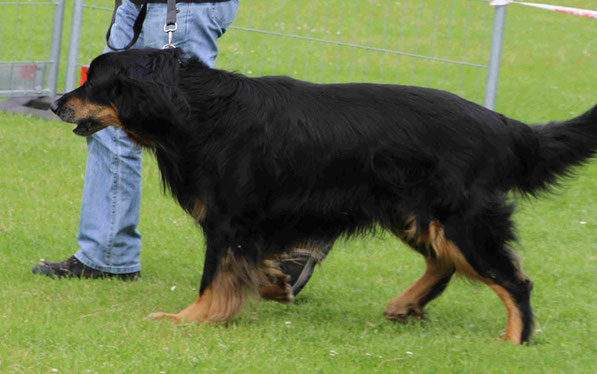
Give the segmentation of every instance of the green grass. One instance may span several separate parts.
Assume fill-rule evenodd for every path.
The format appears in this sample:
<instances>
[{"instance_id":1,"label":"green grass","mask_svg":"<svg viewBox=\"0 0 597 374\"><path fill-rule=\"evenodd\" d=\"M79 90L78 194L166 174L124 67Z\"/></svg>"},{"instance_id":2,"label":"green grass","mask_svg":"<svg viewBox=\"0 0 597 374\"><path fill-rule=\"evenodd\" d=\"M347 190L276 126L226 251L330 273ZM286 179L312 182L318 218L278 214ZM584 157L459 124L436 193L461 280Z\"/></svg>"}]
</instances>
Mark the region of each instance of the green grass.
<instances>
[{"instance_id":1,"label":"green grass","mask_svg":"<svg viewBox=\"0 0 597 374\"><path fill-rule=\"evenodd\" d=\"M384 320L381 314L387 300L412 283L423 271L423 260L388 235L338 243L293 306L255 302L246 306L239 318L225 326L180 325L142 320L150 311L177 311L193 300L199 284L204 244L198 231L177 205L162 193L154 159L146 154L143 172L144 193L141 215L143 278L135 282L76 280L53 281L32 275L29 270L41 258L60 261L74 253L86 154L85 140L72 135L69 124L0 113L0 369L0 373L90 373L287 372L522 373L593 373L596 360L597 310L594 304L597 249L597 162L588 163L555 194L536 200L522 201L515 218L519 228L519 250L527 273L536 284L532 300L538 323L532 344L523 348L490 340L505 328L505 311L500 301L486 286L458 281L428 307L429 320L401 325ZM581 113L597 101L597 30L594 20L513 6L508 11L497 110L526 122L538 122L567 118ZM243 50L248 41L239 33L235 42L232 33L223 40L220 66L258 73L263 40L255 37L248 42L256 48L245 64ZM279 46L277 72L286 74L290 67L291 48L295 49L294 65L303 69L308 46L299 43ZM350 51L341 51L338 81L350 80ZM363 65L356 54L352 80L365 80ZM372 54L367 80L375 80L382 74ZM594 8L591 0L566 1L569 6ZM271 74L274 61L266 60L261 74ZM324 71L322 81L334 80L335 69ZM433 65L431 85L442 85L433 74L442 65ZM287 3L290 23L294 22L293 3ZM319 80L317 66L312 77L307 71L308 79ZM422 64L422 79L427 80L427 67ZM335 61L334 48L324 53ZM389 80L396 73L385 68ZM245 13L250 3L240 2ZM271 57L273 50L267 48L264 55ZM234 61L229 54L240 51ZM244 12L238 22L247 22ZM410 79L411 65L404 73Z\"/></svg>"}]
</instances>

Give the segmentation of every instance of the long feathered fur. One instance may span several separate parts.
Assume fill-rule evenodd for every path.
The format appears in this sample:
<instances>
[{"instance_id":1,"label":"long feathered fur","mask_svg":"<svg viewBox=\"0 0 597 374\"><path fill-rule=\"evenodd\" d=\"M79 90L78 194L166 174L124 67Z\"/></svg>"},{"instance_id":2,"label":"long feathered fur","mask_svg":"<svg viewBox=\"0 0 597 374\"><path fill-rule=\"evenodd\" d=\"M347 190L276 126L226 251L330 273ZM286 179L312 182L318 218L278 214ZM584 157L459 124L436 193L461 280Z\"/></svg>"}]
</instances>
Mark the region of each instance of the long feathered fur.
<instances>
[{"instance_id":1,"label":"long feathered fur","mask_svg":"<svg viewBox=\"0 0 597 374\"><path fill-rule=\"evenodd\" d=\"M346 84L315 84L284 77L253 78L209 68L196 59L183 59L178 52L144 50L99 56L89 71L107 80L102 97L89 96L91 100L108 102L118 108L122 127L144 146L155 152L163 181L183 208L192 214L198 203L205 208L199 219L208 241L202 288L209 286L221 257L230 254L256 264L264 258L310 242L331 243L337 238L385 228L399 235L414 224L415 236L431 235L430 227L437 228L442 243L454 243L466 261L482 281L503 287L523 314L522 342L528 339L531 330L530 287L508 245L515 238L511 218L513 207L505 194L514 189L530 196L547 189L595 154L597 147L597 107L572 120L529 126L444 91L410 86L356 83ZM447 284L448 276L434 294L440 294ZM428 257L434 254L413 245Z\"/></svg>"}]
</instances>

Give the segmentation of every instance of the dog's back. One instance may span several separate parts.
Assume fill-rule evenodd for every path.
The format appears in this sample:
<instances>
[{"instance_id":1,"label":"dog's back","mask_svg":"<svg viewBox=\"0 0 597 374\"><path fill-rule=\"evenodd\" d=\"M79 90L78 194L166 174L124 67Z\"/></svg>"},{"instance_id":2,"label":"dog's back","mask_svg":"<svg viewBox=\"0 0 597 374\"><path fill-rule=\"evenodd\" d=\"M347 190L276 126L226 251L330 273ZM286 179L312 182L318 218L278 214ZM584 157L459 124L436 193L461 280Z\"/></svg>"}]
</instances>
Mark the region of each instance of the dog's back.
<instances>
[{"instance_id":1,"label":"dog's back","mask_svg":"<svg viewBox=\"0 0 597 374\"><path fill-rule=\"evenodd\" d=\"M388 208L407 216L423 209L428 217L437 217L440 211L450 210L464 212L471 205L493 200L495 195L515 188L530 194L552 182L575 162L564 157L561 165L552 170L546 165L560 159L562 155L538 155L547 146L541 126L533 128L444 91L410 86L363 84L314 84L283 77L246 78L241 76L239 86L250 95L237 97L239 112L225 124L230 127L226 140L228 147L222 151L223 159L249 156L237 149L244 149L259 167L260 178L266 178L270 181L254 197L269 196L267 201L253 202L263 208L265 216L279 223L282 215L297 216L288 205L300 211L303 204L310 216L323 217L325 212L350 212L339 225L338 230L324 230L336 234L349 226L356 231L372 224L395 225L395 219L386 219L388 214L376 211L370 204L380 209L387 209L387 201L393 201L393 206ZM568 142L581 157L588 157L595 148L594 113L569 122L578 124L572 133L580 133L578 127L585 128L581 141ZM350 190L351 199L335 199L328 194L330 190L341 191ZM232 168L242 164L243 170L238 170L238 175L246 175L246 164L237 159L226 163ZM282 202L269 197L277 195L276 190L284 190ZM568 123L557 125L560 132L567 131ZM309 218L315 227L324 227L315 219Z\"/></svg>"}]
</instances>

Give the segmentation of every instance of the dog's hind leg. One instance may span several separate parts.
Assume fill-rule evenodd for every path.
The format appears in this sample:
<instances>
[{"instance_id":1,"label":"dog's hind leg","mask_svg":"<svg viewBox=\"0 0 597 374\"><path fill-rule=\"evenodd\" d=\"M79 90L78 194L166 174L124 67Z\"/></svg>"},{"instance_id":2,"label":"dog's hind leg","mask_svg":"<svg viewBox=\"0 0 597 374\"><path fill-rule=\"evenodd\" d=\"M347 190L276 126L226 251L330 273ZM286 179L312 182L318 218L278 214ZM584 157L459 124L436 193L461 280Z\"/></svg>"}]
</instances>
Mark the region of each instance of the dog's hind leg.
<instances>
[{"instance_id":1,"label":"dog's hind leg","mask_svg":"<svg viewBox=\"0 0 597 374\"><path fill-rule=\"evenodd\" d=\"M407 316L423 317L423 306L444 290L454 272L485 283L495 292L505 305L508 315L505 336L500 340L521 344L528 340L531 333L533 320L530 302L531 281L524 275L515 257L507 245L508 241L513 240L512 225L510 221L511 207L504 205L496 204L468 223L457 221L446 223L446 227L436 220L431 221L427 230L417 234L413 223L410 229L397 234L406 242L425 255L427 262L427 269L424 275L410 288L390 301L384 313L387 318L402 321L406 320Z\"/></svg>"},{"instance_id":2,"label":"dog's hind leg","mask_svg":"<svg viewBox=\"0 0 597 374\"><path fill-rule=\"evenodd\" d=\"M384 316L388 319L394 320L405 323L410 315L418 319L423 319L425 314L424 309L425 305L437 297L445 290L449 283L455 270L452 264L441 261L437 257L431 250L431 244L429 241L430 234L428 231L421 233L417 233L416 223L413 217L407 224L406 229L394 230L395 235L418 252L425 256L425 260L427 265L425 272L416 282L405 291L391 299L384 311Z\"/></svg>"},{"instance_id":3,"label":"dog's hind leg","mask_svg":"<svg viewBox=\"0 0 597 374\"><path fill-rule=\"evenodd\" d=\"M434 259L426 258L427 266L425 273L410 287L405 291L391 299L384 311L384 316L389 319L403 322L407 321L408 315L420 319L424 318L424 306L429 302L442 293L448 285L454 271L453 269L447 269L440 267Z\"/></svg>"},{"instance_id":4,"label":"dog's hind leg","mask_svg":"<svg viewBox=\"0 0 597 374\"><path fill-rule=\"evenodd\" d=\"M472 268L478 273L477 279L486 284L496 293L503 303L507 311L507 323L504 337L498 340L505 341L509 341L517 345L521 344L528 341L532 332L533 320L533 316L530 301L530 295L532 288L532 283L522 272L518 264L512 257L508 248L500 249L489 258L485 259L480 262L472 264Z\"/></svg>"},{"instance_id":5,"label":"dog's hind leg","mask_svg":"<svg viewBox=\"0 0 597 374\"><path fill-rule=\"evenodd\" d=\"M532 282L524 275L518 262L512 251L508 246L508 241L513 240L512 225L510 221L511 207L498 205L476 217L468 226L461 223L446 223L445 229L446 233L437 239L439 244L445 247L457 264L457 272L461 272L470 278L478 280L488 285L498 296L504 304L508 314L505 335L500 341L509 341L518 345L528 341L532 332L533 318L530 301L530 295L532 288Z\"/></svg>"},{"instance_id":6,"label":"dog's hind leg","mask_svg":"<svg viewBox=\"0 0 597 374\"><path fill-rule=\"evenodd\" d=\"M505 335L497 340L508 341L518 345L528 341L532 332L533 318L530 300L530 292L532 288L532 282L525 277L523 276L509 279L511 280L501 279L497 280L493 279L483 279L482 281L488 285L498 296L504 304L508 314Z\"/></svg>"}]
</instances>

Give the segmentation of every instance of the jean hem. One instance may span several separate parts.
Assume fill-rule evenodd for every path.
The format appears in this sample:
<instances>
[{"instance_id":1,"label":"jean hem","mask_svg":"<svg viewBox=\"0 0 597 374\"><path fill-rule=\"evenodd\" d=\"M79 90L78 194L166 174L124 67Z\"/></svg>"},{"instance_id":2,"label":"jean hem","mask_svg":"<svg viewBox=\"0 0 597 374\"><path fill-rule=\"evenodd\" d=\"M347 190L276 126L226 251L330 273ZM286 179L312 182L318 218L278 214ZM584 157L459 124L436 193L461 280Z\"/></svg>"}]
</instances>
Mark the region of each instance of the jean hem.
<instances>
[{"instance_id":1,"label":"jean hem","mask_svg":"<svg viewBox=\"0 0 597 374\"><path fill-rule=\"evenodd\" d=\"M100 266L96 264L85 256L80 249L74 256L82 263L87 266L95 270L113 274L125 274L137 272L141 271L141 265L139 264L131 266L126 266L122 267L118 266Z\"/></svg>"}]
</instances>

